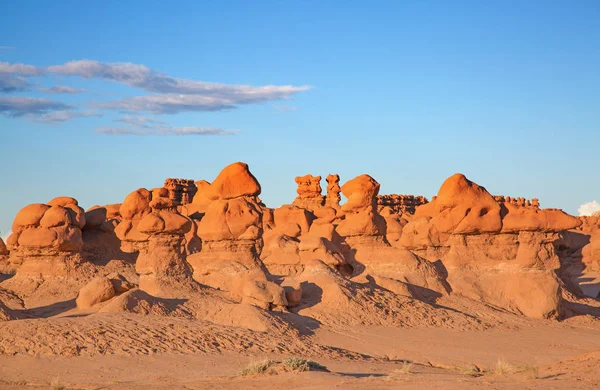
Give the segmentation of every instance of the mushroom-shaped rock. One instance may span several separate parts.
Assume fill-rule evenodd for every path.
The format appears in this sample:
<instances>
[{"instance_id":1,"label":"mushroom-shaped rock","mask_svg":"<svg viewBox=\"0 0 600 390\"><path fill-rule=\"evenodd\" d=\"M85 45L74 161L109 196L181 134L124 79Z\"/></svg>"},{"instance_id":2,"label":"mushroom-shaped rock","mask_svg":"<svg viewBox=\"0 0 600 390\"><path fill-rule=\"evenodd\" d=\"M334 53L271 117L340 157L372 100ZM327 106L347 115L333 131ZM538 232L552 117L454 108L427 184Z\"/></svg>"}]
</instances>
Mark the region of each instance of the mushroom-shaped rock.
<instances>
[{"instance_id":1,"label":"mushroom-shaped rock","mask_svg":"<svg viewBox=\"0 0 600 390\"><path fill-rule=\"evenodd\" d=\"M369 206L376 206L376 197L379 191L380 185L375 179L368 175L363 174L345 183L341 188L342 194L348 198L347 202L342 207L342 211L350 211L358 209L363 209Z\"/></svg>"},{"instance_id":2,"label":"mushroom-shaped rock","mask_svg":"<svg viewBox=\"0 0 600 390\"><path fill-rule=\"evenodd\" d=\"M119 211L121 216L126 219L140 219L144 215L151 211L150 205L149 205L152 198L151 192L144 188L140 188L127 196L121 205Z\"/></svg>"},{"instance_id":3,"label":"mushroom-shaped rock","mask_svg":"<svg viewBox=\"0 0 600 390\"><path fill-rule=\"evenodd\" d=\"M259 183L255 177L251 173L247 164L240 162L236 162L224 168L210 186L210 199L231 199L243 196L258 196L261 192L261 188Z\"/></svg>"},{"instance_id":4,"label":"mushroom-shaped rock","mask_svg":"<svg viewBox=\"0 0 600 390\"><path fill-rule=\"evenodd\" d=\"M500 212L500 206L489 193L486 189L469 180L463 174L455 174L446 180L441 186L437 197L429 203L420 206L416 209L415 217L432 217L431 223L435 225L438 231L442 233L470 234L499 232L502 228L502 224Z\"/></svg>"}]
</instances>

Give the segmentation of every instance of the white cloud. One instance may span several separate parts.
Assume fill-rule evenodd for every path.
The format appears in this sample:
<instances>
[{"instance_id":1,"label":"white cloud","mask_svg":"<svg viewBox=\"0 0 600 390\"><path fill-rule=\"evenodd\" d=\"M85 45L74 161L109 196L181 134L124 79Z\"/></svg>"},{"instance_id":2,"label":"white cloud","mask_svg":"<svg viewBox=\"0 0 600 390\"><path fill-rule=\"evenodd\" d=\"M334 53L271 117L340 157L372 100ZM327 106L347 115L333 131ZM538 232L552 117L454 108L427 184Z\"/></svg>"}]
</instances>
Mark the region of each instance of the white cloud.
<instances>
[{"instance_id":1,"label":"white cloud","mask_svg":"<svg viewBox=\"0 0 600 390\"><path fill-rule=\"evenodd\" d=\"M258 86L215 83L173 77L151 69L144 65L129 63L107 63L91 60L79 60L44 68L20 63L0 62L0 91L9 92L22 91L31 86L24 77L44 75L76 76L88 79L95 78L116 82L153 93L148 95L92 104L98 108L119 110L123 112L139 113L146 112L157 114L174 114L182 112L217 111L235 108L240 105L255 104L288 99L293 95L310 89L310 86L276 85L268 85ZM56 86L39 90L48 93L78 93L86 91L66 86ZM22 116L26 114L0 107L0 112L12 116ZM291 106L281 106L277 109L283 111L296 109ZM49 110L62 110L60 108Z\"/></svg>"},{"instance_id":2,"label":"white cloud","mask_svg":"<svg viewBox=\"0 0 600 390\"><path fill-rule=\"evenodd\" d=\"M71 120L73 119L87 117L101 117L104 115L94 110L77 111L69 110L61 110L38 115L29 115L27 119L31 121L36 122L53 125Z\"/></svg>"},{"instance_id":3,"label":"white cloud","mask_svg":"<svg viewBox=\"0 0 600 390\"><path fill-rule=\"evenodd\" d=\"M111 135L142 135L140 136L155 135L165 136L172 135L176 135L180 136L185 135L233 135L237 133L237 131L229 131L218 128L208 127L195 127L193 126L179 127L160 126L155 128L146 127L134 129L106 127L95 130L96 133Z\"/></svg>"},{"instance_id":4,"label":"white cloud","mask_svg":"<svg viewBox=\"0 0 600 390\"><path fill-rule=\"evenodd\" d=\"M114 121L125 123L136 126L136 127L151 128L157 125L163 125L166 123L163 121L155 118L151 118L143 116L135 116L126 115Z\"/></svg>"},{"instance_id":5,"label":"white cloud","mask_svg":"<svg viewBox=\"0 0 600 390\"><path fill-rule=\"evenodd\" d=\"M73 107L64 103L49 99L22 97L0 97L0 114L10 117L20 117L28 115L42 115L54 111L69 110L73 108Z\"/></svg>"},{"instance_id":6,"label":"white cloud","mask_svg":"<svg viewBox=\"0 0 600 390\"><path fill-rule=\"evenodd\" d=\"M600 203L595 200L594 201L588 202L581 205L578 209L579 215L582 216L590 216L595 213L599 211L600 211Z\"/></svg>"},{"instance_id":7,"label":"white cloud","mask_svg":"<svg viewBox=\"0 0 600 390\"><path fill-rule=\"evenodd\" d=\"M62 65L51 66L47 68L48 72L68 76L79 76L85 78L99 78L117 82L151 92L193 95L199 95L232 101L242 104L285 98L295 93L309 90L310 86L293 86L289 85L279 86L270 85L264 86L234 85L230 84L214 83L172 77L153 70L144 65L129 63L106 63L90 60L79 60L69 62Z\"/></svg>"},{"instance_id":8,"label":"white cloud","mask_svg":"<svg viewBox=\"0 0 600 390\"><path fill-rule=\"evenodd\" d=\"M8 73L0 73L0 93L22 92L29 89L31 85L24 77L20 76L13 75Z\"/></svg>"},{"instance_id":9,"label":"white cloud","mask_svg":"<svg viewBox=\"0 0 600 390\"><path fill-rule=\"evenodd\" d=\"M156 114L174 114L182 112L199 111L216 111L235 108L233 101L199 95L158 94L154 95L140 96L132 98L97 104L95 106L100 108L115 109L130 112L150 112Z\"/></svg>"},{"instance_id":10,"label":"white cloud","mask_svg":"<svg viewBox=\"0 0 600 390\"><path fill-rule=\"evenodd\" d=\"M32 76L44 74L43 70L42 70L32 65L28 65L20 63L11 64L7 62L0 62L0 73L6 73Z\"/></svg>"},{"instance_id":11,"label":"white cloud","mask_svg":"<svg viewBox=\"0 0 600 390\"><path fill-rule=\"evenodd\" d=\"M40 88L39 90L46 93L59 94L75 94L87 92L87 90L83 89L79 89L73 88L69 86L54 86L50 88Z\"/></svg>"}]
</instances>

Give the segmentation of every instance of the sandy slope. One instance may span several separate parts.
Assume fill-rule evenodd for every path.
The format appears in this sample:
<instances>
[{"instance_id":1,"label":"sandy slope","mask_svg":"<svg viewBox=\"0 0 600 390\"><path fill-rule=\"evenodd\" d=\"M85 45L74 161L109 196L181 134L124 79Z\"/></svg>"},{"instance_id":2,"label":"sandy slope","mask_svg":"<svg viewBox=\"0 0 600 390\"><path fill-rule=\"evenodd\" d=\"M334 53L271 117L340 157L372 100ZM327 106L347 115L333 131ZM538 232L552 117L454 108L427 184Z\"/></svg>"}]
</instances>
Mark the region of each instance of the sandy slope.
<instances>
[{"instance_id":1,"label":"sandy slope","mask_svg":"<svg viewBox=\"0 0 600 390\"><path fill-rule=\"evenodd\" d=\"M358 389L431 388L452 389L475 388L504 389L530 389L597 388L600 384L600 321L590 316L579 316L561 322L533 320L503 312L467 301L444 301L447 311L461 318L461 310L476 314L475 323L497 322L497 326L466 329L455 327L432 326L425 321L422 326L333 325L315 324L297 329L281 327L264 332L218 325L199 319L120 313L78 313L70 310L53 318L10 321L0 324L0 389L48 388L52 382L79 389L310 389ZM331 372L313 372L237 377L237 373L249 363L267 358L278 359L291 356L307 357L327 366ZM492 372L500 358L523 372L500 375ZM489 372L477 377L469 376L465 371L474 365ZM414 362L407 375L398 372L406 359ZM438 309L431 309L430 316L435 317Z\"/></svg>"}]
</instances>

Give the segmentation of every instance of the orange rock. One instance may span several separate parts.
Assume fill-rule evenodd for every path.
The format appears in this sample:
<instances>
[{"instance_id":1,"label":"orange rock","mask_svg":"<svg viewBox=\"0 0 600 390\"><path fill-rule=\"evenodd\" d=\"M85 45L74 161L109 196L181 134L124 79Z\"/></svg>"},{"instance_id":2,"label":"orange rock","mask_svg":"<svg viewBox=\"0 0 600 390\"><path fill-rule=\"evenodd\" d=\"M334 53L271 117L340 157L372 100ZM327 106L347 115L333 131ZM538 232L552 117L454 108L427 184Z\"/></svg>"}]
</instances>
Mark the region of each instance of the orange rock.
<instances>
[{"instance_id":1,"label":"orange rock","mask_svg":"<svg viewBox=\"0 0 600 390\"><path fill-rule=\"evenodd\" d=\"M474 234L479 233L499 232L502 228L502 223L500 213L500 206L489 193L486 189L470 181L463 174L455 174L446 180L442 185L436 198L429 203L418 207L415 212L415 217L432 217L431 223L436 226L437 230L442 233Z\"/></svg>"},{"instance_id":2,"label":"orange rock","mask_svg":"<svg viewBox=\"0 0 600 390\"><path fill-rule=\"evenodd\" d=\"M373 205L376 210L376 197L379 191L380 185L378 182L369 175L363 174L345 183L341 188L342 194L347 197L347 202L342 207L342 211L350 211L358 209L363 209Z\"/></svg>"},{"instance_id":3,"label":"orange rock","mask_svg":"<svg viewBox=\"0 0 600 390\"><path fill-rule=\"evenodd\" d=\"M94 207L85 212L86 228L97 228L101 226L107 219L107 209L104 207L94 206Z\"/></svg>"},{"instance_id":4,"label":"orange rock","mask_svg":"<svg viewBox=\"0 0 600 390\"><path fill-rule=\"evenodd\" d=\"M21 246L31 248L41 248L52 247L57 237L57 232L49 228L28 228L21 232L18 239L18 245Z\"/></svg>"},{"instance_id":5,"label":"orange rock","mask_svg":"<svg viewBox=\"0 0 600 390\"><path fill-rule=\"evenodd\" d=\"M228 207L225 215L227 226L233 237L237 238L246 232L250 226L258 226L260 221L260 214L255 205L243 198L237 198L228 202Z\"/></svg>"},{"instance_id":6,"label":"orange rock","mask_svg":"<svg viewBox=\"0 0 600 390\"><path fill-rule=\"evenodd\" d=\"M56 233L57 238L54 244L54 248L58 251L63 252L75 252L80 250L83 246L82 232L79 228L71 226L61 226L54 229Z\"/></svg>"},{"instance_id":7,"label":"orange rock","mask_svg":"<svg viewBox=\"0 0 600 390\"><path fill-rule=\"evenodd\" d=\"M292 203L295 206L312 210L323 206L325 202L325 197L321 194L322 190L320 183L321 179L321 176L313 176L309 174L308 175L296 177L295 180L298 186L297 190L298 196Z\"/></svg>"},{"instance_id":8,"label":"orange rock","mask_svg":"<svg viewBox=\"0 0 600 390\"><path fill-rule=\"evenodd\" d=\"M146 189L141 188L133 192L128 195L123 202L120 207L119 212L122 217L126 219L139 219L151 211L150 204L152 193Z\"/></svg>"},{"instance_id":9,"label":"orange rock","mask_svg":"<svg viewBox=\"0 0 600 390\"><path fill-rule=\"evenodd\" d=\"M536 231L551 232L558 232L573 229L579 227L583 222L576 217L571 216L565 213L561 210L553 209L541 209L530 207L522 207L507 203L502 204L505 215L502 220L503 225L502 232Z\"/></svg>"},{"instance_id":10,"label":"orange rock","mask_svg":"<svg viewBox=\"0 0 600 390\"><path fill-rule=\"evenodd\" d=\"M80 290L76 300L77 307L81 309L87 309L99 303L104 302L114 297L116 294L114 287L110 280L106 277L97 277L93 279Z\"/></svg>"},{"instance_id":11,"label":"orange rock","mask_svg":"<svg viewBox=\"0 0 600 390\"><path fill-rule=\"evenodd\" d=\"M52 206L46 212L40 221L40 226L48 228L60 226L67 226L72 223L70 215L66 208L59 206Z\"/></svg>"},{"instance_id":12,"label":"orange rock","mask_svg":"<svg viewBox=\"0 0 600 390\"><path fill-rule=\"evenodd\" d=\"M218 200L211 203L202 219L198 224L198 235L203 240L211 241L230 240L235 238L229 229L226 216L228 206L228 202L224 200Z\"/></svg>"},{"instance_id":13,"label":"orange rock","mask_svg":"<svg viewBox=\"0 0 600 390\"><path fill-rule=\"evenodd\" d=\"M47 210L51 207L44 204L31 204L21 209L16 216L12 226L12 233L19 233L24 230L25 227L32 226L37 226Z\"/></svg>"},{"instance_id":14,"label":"orange rock","mask_svg":"<svg viewBox=\"0 0 600 390\"><path fill-rule=\"evenodd\" d=\"M260 184L250 171L247 164L240 162L236 162L224 168L210 186L210 198L214 200L217 199L231 199L243 196L258 196L261 192Z\"/></svg>"},{"instance_id":15,"label":"orange rock","mask_svg":"<svg viewBox=\"0 0 600 390\"><path fill-rule=\"evenodd\" d=\"M151 213L145 215L140 221L137 227L140 232L146 234L161 233L165 228L165 221L156 214L155 213Z\"/></svg>"},{"instance_id":16,"label":"orange rock","mask_svg":"<svg viewBox=\"0 0 600 390\"><path fill-rule=\"evenodd\" d=\"M284 205L274 210L274 222L277 229L284 230L290 230L289 224L292 226L291 230L296 230L299 226L299 233L304 234L308 232L314 218L310 212L305 209L294 206ZM298 235L290 235L294 237Z\"/></svg>"},{"instance_id":17,"label":"orange rock","mask_svg":"<svg viewBox=\"0 0 600 390\"><path fill-rule=\"evenodd\" d=\"M49 206L62 206L73 205L77 206L79 202L75 199L71 197L66 197L62 196L64 197L57 197L53 199L49 202L48 203Z\"/></svg>"}]
</instances>

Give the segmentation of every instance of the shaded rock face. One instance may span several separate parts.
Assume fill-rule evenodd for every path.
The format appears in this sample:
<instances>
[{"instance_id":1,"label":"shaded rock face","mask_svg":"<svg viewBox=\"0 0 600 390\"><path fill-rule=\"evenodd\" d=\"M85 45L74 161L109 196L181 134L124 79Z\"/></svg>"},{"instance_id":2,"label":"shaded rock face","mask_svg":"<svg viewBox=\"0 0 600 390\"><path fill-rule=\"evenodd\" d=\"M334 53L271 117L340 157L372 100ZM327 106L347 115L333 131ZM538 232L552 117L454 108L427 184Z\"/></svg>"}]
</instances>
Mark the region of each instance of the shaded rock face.
<instances>
[{"instance_id":1,"label":"shaded rock face","mask_svg":"<svg viewBox=\"0 0 600 390\"><path fill-rule=\"evenodd\" d=\"M577 227L582 223L576 218L554 209L541 210L533 206L523 206L504 201L500 203L482 187L458 174L448 178L433 201L417 208L414 218L403 229L399 244L428 259L441 261L447 272L448 280L453 292L486 302L515 312L538 318L559 317L562 313L559 281L555 272L560 266L560 261L554 249L560 231Z\"/></svg>"},{"instance_id":2,"label":"shaded rock face","mask_svg":"<svg viewBox=\"0 0 600 390\"><path fill-rule=\"evenodd\" d=\"M140 289L154 296L165 297L175 297L178 290L184 289L192 283L192 270L186 261L185 236L190 230L192 226L192 221L178 213L176 202L168 198L155 196L149 204L151 212L144 215L136 226L140 233L148 236L147 245L142 246L136 262L136 271L139 276L139 285Z\"/></svg>"},{"instance_id":3,"label":"shaded rock face","mask_svg":"<svg viewBox=\"0 0 600 390\"><path fill-rule=\"evenodd\" d=\"M58 197L45 204L32 204L25 207L17 214L12 226L12 234L7 241L11 256L9 260L18 269L17 273L21 276L28 275L34 277L43 277L64 276L73 266L81 261L81 250L83 246L82 229L86 223L84 211L78 204L77 200L67 197Z\"/></svg>"},{"instance_id":4,"label":"shaded rock face","mask_svg":"<svg viewBox=\"0 0 600 390\"><path fill-rule=\"evenodd\" d=\"M555 244L556 249L561 261L561 266L558 273L568 290L577 297L583 297L600 298L600 216L591 216L589 217L579 217L582 224L578 227L561 233L560 238Z\"/></svg>"},{"instance_id":5,"label":"shaded rock face","mask_svg":"<svg viewBox=\"0 0 600 390\"><path fill-rule=\"evenodd\" d=\"M86 224L82 230L83 238L83 254L86 259L98 265L103 265L112 260L121 260L133 263L136 257L131 253L127 253L121 250L121 241L117 236L115 232L116 228L122 220L120 213L121 204L113 204L104 206L93 206L85 212Z\"/></svg>"}]
</instances>

